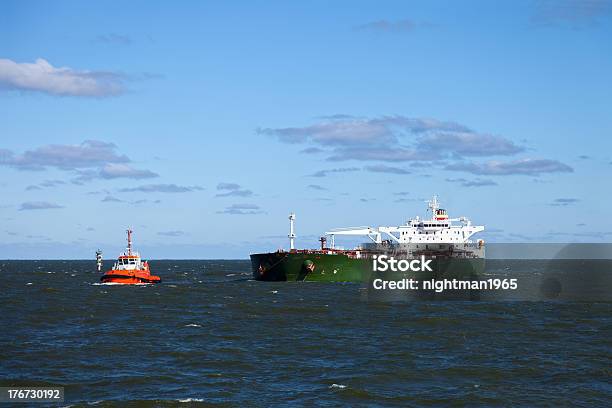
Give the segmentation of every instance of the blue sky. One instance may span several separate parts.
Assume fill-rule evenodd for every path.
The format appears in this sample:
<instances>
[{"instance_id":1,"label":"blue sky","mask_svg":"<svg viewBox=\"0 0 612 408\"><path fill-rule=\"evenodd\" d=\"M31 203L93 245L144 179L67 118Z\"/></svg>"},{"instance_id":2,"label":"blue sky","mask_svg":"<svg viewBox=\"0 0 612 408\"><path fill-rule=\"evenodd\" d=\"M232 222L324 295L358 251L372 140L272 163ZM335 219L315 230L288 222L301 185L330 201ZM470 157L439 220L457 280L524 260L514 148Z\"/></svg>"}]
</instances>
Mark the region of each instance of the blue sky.
<instances>
[{"instance_id":1,"label":"blue sky","mask_svg":"<svg viewBox=\"0 0 612 408\"><path fill-rule=\"evenodd\" d=\"M297 212L298 247L315 247L318 235L333 227L364 225L397 225L416 215L425 215L425 200L436 192L452 217L464 215L487 228L484 239L499 242L610 242L609 179L612 172L612 3L608 1L559 1L457 2L181 2L9 2L0 5L0 258L90 258L98 246L111 258L123 247L125 226L134 227L136 246L150 258L245 258L251 252L287 247L288 212Z\"/></svg>"}]
</instances>

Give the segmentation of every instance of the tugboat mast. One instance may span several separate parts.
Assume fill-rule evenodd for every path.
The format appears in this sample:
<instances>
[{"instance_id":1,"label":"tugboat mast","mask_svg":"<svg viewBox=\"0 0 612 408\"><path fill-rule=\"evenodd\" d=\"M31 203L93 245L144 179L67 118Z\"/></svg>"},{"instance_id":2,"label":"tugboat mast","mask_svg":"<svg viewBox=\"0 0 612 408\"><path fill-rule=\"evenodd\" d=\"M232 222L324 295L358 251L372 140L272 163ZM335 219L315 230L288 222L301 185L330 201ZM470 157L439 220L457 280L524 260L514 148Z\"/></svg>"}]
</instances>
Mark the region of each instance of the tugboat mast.
<instances>
[{"instance_id":1,"label":"tugboat mast","mask_svg":"<svg viewBox=\"0 0 612 408\"><path fill-rule=\"evenodd\" d=\"M127 230L127 255L130 256L132 255L132 249L131 251L132 245L131 237L132 231L129 227Z\"/></svg>"}]
</instances>

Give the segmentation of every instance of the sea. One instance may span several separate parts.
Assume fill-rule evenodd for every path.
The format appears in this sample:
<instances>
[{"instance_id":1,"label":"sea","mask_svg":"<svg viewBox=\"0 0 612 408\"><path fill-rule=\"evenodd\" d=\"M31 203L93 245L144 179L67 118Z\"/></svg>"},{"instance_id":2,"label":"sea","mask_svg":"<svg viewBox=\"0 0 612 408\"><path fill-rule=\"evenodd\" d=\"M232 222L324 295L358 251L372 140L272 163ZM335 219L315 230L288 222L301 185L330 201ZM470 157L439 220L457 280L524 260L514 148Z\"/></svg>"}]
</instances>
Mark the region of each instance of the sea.
<instances>
[{"instance_id":1,"label":"sea","mask_svg":"<svg viewBox=\"0 0 612 408\"><path fill-rule=\"evenodd\" d=\"M54 404L34 403L30 406L144 406L323 406L409 407L434 406L610 406L612 399L612 301L533 300L373 301L363 296L363 285L355 283L253 282L248 260L150 260L152 271L163 278L162 284L128 286L100 284L94 261L0 261L0 387L64 387L64 402ZM533 260L516 263L497 263L508 273L537 274L542 265Z\"/></svg>"}]
</instances>

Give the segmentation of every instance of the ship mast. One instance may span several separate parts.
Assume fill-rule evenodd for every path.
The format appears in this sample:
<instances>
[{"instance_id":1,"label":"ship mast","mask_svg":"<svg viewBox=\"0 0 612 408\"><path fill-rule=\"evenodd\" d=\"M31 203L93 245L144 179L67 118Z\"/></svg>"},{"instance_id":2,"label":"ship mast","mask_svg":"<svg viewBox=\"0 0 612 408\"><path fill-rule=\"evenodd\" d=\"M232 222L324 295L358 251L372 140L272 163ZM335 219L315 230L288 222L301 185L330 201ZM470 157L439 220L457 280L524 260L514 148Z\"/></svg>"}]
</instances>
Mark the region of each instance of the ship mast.
<instances>
[{"instance_id":1,"label":"ship mast","mask_svg":"<svg viewBox=\"0 0 612 408\"><path fill-rule=\"evenodd\" d=\"M439 208L439 204L437 200L437 195L434 195L432 199L433 200L428 201L428 206L430 210L431 208L432 214L432 219L434 219L436 215L436 212Z\"/></svg>"},{"instance_id":2,"label":"ship mast","mask_svg":"<svg viewBox=\"0 0 612 408\"><path fill-rule=\"evenodd\" d=\"M127 254L128 256L132 255L132 242L131 237L132 231L129 227L127 230Z\"/></svg>"},{"instance_id":3,"label":"ship mast","mask_svg":"<svg viewBox=\"0 0 612 408\"><path fill-rule=\"evenodd\" d=\"M294 227L295 213L290 213L289 217L290 225L290 231L288 235L288 237L290 241L290 250L294 250L295 248L294 241L296 236L294 232Z\"/></svg>"}]
</instances>

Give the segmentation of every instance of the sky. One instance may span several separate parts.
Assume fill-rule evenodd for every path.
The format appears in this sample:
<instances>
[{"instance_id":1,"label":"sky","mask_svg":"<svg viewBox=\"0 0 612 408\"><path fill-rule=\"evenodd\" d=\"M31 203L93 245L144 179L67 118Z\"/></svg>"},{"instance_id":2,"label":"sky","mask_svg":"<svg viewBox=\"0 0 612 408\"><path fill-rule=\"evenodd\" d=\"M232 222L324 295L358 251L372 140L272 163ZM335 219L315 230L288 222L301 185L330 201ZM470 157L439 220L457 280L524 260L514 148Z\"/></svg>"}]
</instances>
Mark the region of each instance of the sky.
<instances>
[{"instance_id":1,"label":"sky","mask_svg":"<svg viewBox=\"0 0 612 408\"><path fill-rule=\"evenodd\" d=\"M469 1L152 2L0 1L0 259L33 258L93 258L98 247L111 259L125 246L125 228L133 227L135 246L148 258L247 258L249 253L288 248L288 213L296 212L297 247L316 247L318 237L333 227L400 225L415 216L426 216L426 200L435 194L452 217L466 216L487 230L479 236L490 242L611 242L612 234L610 208L612 164L612 6L611 0Z\"/></svg>"}]
</instances>

